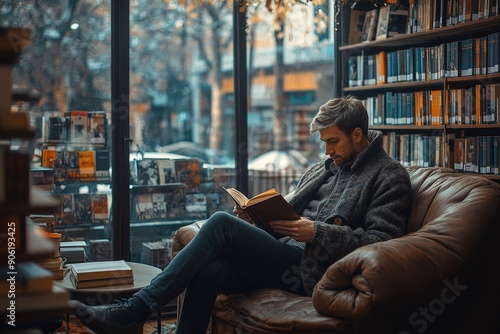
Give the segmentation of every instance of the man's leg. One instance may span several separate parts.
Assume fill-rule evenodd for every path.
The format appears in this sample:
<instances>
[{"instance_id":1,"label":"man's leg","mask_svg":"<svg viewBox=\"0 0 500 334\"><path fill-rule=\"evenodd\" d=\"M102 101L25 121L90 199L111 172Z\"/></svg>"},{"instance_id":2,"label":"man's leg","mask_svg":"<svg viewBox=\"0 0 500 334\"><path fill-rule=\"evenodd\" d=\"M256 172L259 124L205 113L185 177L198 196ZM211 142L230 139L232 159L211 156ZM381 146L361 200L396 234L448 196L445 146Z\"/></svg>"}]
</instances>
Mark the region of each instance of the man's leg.
<instances>
[{"instance_id":1,"label":"man's leg","mask_svg":"<svg viewBox=\"0 0 500 334\"><path fill-rule=\"evenodd\" d=\"M179 320L177 324L177 334L202 334L206 333L208 325L211 315L215 299L219 293L230 294L244 290L241 278L232 268L230 262L223 258L219 257L202 268L193 278L188 285L182 299L182 305Z\"/></svg>"},{"instance_id":2,"label":"man's leg","mask_svg":"<svg viewBox=\"0 0 500 334\"><path fill-rule=\"evenodd\" d=\"M236 217L225 212L217 212L208 219L195 237L172 261L165 270L153 279L149 285L134 295L140 298L152 309L156 309L183 292L189 282L199 271L203 267L221 255L231 260L235 270L254 287L263 286L273 287L278 286L285 286L283 279L284 272L293 270L293 266L299 264L301 253L296 247L281 243L265 232Z\"/></svg>"},{"instance_id":3,"label":"man's leg","mask_svg":"<svg viewBox=\"0 0 500 334\"><path fill-rule=\"evenodd\" d=\"M144 321L147 316L140 310L134 309L133 305L144 304L138 308L148 307L152 309L157 309L184 291L191 279L205 266L221 255L228 258L246 283L256 287L260 286L275 287L286 287L284 276L290 274L300 261L300 251L296 247L283 244L265 232L225 212L218 212L211 216L200 230L195 238L175 257L165 270L152 280L151 284L135 294L131 300L140 300L142 303L130 303L119 305L92 307L80 306L82 315L81 320L91 328L96 328L103 332L112 332L116 330L123 330L128 327L130 323Z\"/></svg>"}]
</instances>

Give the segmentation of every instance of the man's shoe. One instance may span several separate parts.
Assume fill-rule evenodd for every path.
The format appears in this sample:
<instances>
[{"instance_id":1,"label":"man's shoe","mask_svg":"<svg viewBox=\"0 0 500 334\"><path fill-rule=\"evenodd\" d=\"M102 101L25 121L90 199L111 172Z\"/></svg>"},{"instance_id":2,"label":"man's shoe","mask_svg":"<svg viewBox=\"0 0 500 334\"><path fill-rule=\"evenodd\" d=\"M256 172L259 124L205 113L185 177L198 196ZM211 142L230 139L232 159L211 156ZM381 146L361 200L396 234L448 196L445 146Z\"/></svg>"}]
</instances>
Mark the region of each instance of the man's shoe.
<instances>
[{"instance_id":1,"label":"man's shoe","mask_svg":"<svg viewBox=\"0 0 500 334\"><path fill-rule=\"evenodd\" d=\"M78 301L72 301L72 303L75 308L75 316L84 324L89 328L98 334L142 334L143 332L144 321L138 321L136 312L137 306L128 300L123 300L109 305L89 306Z\"/></svg>"}]
</instances>

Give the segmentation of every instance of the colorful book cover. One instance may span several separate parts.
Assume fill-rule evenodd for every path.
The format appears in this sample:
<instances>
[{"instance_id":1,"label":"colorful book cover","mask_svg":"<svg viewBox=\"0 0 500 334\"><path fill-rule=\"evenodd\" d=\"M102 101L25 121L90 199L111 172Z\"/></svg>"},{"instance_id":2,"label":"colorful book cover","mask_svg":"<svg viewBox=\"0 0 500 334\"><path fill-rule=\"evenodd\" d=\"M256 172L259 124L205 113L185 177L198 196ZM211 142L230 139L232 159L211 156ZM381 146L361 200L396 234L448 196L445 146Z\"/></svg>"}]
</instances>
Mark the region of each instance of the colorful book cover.
<instances>
[{"instance_id":1,"label":"colorful book cover","mask_svg":"<svg viewBox=\"0 0 500 334\"><path fill-rule=\"evenodd\" d=\"M153 206L153 219L163 219L167 218L167 206L166 197L164 193L152 193L151 195Z\"/></svg>"},{"instance_id":2,"label":"colorful book cover","mask_svg":"<svg viewBox=\"0 0 500 334\"><path fill-rule=\"evenodd\" d=\"M43 134L43 139L45 143L60 143L66 140L66 131L65 118L54 116L44 116L42 120L43 126L42 130Z\"/></svg>"},{"instance_id":3,"label":"colorful book cover","mask_svg":"<svg viewBox=\"0 0 500 334\"><path fill-rule=\"evenodd\" d=\"M143 159L137 161L137 179L139 185L160 185L159 178L159 173L157 164L156 159Z\"/></svg>"},{"instance_id":4,"label":"colorful book cover","mask_svg":"<svg viewBox=\"0 0 500 334\"><path fill-rule=\"evenodd\" d=\"M78 224L88 224L92 223L92 194L74 194L73 196L74 200L75 214Z\"/></svg>"},{"instance_id":5,"label":"colorful book cover","mask_svg":"<svg viewBox=\"0 0 500 334\"><path fill-rule=\"evenodd\" d=\"M95 175L97 180L109 181L110 179L110 158L109 151L107 150L96 150L95 153Z\"/></svg>"},{"instance_id":6,"label":"colorful book cover","mask_svg":"<svg viewBox=\"0 0 500 334\"><path fill-rule=\"evenodd\" d=\"M96 169L95 164L95 152L93 151L77 151L78 155L79 170L80 178L80 179L85 180L95 180L95 173Z\"/></svg>"},{"instance_id":7,"label":"colorful book cover","mask_svg":"<svg viewBox=\"0 0 500 334\"><path fill-rule=\"evenodd\" d=\"M70 130L71 136L71 142L78 144L88 144L88 111L78 111L74 110L70 112L71 126Z\"/></svg>"},{"instance_id":8,"label":"colorful book cover","mask_svg":"<svg viewBox=\"0 0 500 334\"><path fill-rule=\"evenodd\" d=\"M108 206L108 195L106 194L92 194L91 197L91 204L93 220L94 223L100 221L107 221L109 217Z\"/></svg>"},{"instance_id":9,"label":"colorful book cover","mask_svg":"<svg viewBox=\"0 0 500 334\"><path fill-rule=\"evenodd\" d=\"M136 204L136 220L142 221L145 220L151 220L153 217L154 210L153 205L153 201L152 197L150 193L145 193L147 194L138 194L135 196Z\"/></svg>"},{"instance_id":10,"label":"colorful book cover","mask_svg":"<svg viewBox=\"0 0 500 334\"><path fill-rule=\"evenodd\" d=\"M105 112L92 112L88 114L89 143L95 146L104 147L106 144L106 116Z\"/></svg>"},{"instance_id":11,"label":"colorful book cover","mask_svg":"<svg viewBox=\"0 0 500 334\"><path fill-rule=\"evenodd\" d=\"M378 40L382 39L386 39L388 35L388 31L389 19L391 9L390 6L382 6L379 11L377 28L376 37L375 39ZM406 26L406 21L405 24Z\"/></svg>"},{"instance_id":12,"label":"colorful book cover","mask_svg":"<svg viewBox=\"0 0 500 334\"><path fill-rule=\"evenodd\" d=\"M157 162L157 166L159 174L159 184L165 184L172 183L176 182L175 161L176 160L170 159L158 159Z\"/></svg>"},{"instance_id":13,"label":"colorful book cover","mask_svg":"<svg viewBox=\"0 0 500 334\"><path fill-rule=\"evenodd\" d=\"M205 218L207 214L207 200L205 194L196 192L191 193L186 193L186 210L190 218Z\"/></svg>"},{"instance_id":14,"label":"colorful book cover","mask_svg":"<svg viewBox=\"0 0 500 334\"><path fill-rule=\"evenodd\" d=\"M79 159L78 161L79 156L77 151L64 151L64 164L66 168L66 178L68 179L72 179L74 180L79 178L80 177L79 166Z\"/></svg>"},{"instance_id":15,"label":"colorful book cover","mask_svg":"<svg viewBox=\"0 0 500 334\"><path fill-rule=\"evenodd\" d=\"M372 10L371 10L366 13L363 25L362 32L361 42L368 42L374 40L377 26L378 10L379 9L374 9Z\"/></svg>"},{"instance_id":16,"label":"colorful book cover","mask_svg":"<svg viewBox=\"0 0 500 334\"><path fill-rule=\"evenodd\" d=\"M195 159L176 159L175 162L175 168L177 176L177 182L183 183L187 185L190 190L195 190L199 189L201 181L201 165L199 160Z\"/></svg>"},{"instance_id":17,"label":"colorful book cover","mask_svg":"<svg viewBox=\"0 0 500 334\"><path fill-rule=\"evenodd\" d=\"M73 194L57 194L53 195L59 200L60 205L58 205L54 214L55 224L58 225L72 225L76 224L76 218L74 210Z\"/></svg>"},{"instance_id":18,"label":"colorful book cover","mask_svg":"<svg viewBox=\"0 0 500 334\"><path fill-rule=\"evenodd\" d=\"M56 153L53 161L54 177L54 181L57 182L64 182L66 179L66 168L64 160L64 151L56 151Z\"/></svg>"},{"instance_id":19,"label":"colorful book cover","mask_svg":"<svg viewBox=\"0 0 500 334\"><path fill-rule=\"evenodd\" d=\"M53 168L53 162L55 158L56 154L56 150L47 148L48 149L42 149L42 158L41 165L45 167Z\"/></svg>"}]
</instances>

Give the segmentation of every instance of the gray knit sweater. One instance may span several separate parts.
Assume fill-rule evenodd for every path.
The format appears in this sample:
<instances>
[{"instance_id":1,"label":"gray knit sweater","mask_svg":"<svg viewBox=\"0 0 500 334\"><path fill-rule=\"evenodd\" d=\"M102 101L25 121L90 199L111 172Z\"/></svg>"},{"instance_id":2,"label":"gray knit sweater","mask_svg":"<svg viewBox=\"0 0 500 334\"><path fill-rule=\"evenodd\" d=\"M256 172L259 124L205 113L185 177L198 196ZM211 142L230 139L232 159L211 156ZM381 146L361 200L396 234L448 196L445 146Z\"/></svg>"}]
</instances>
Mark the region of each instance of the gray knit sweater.
<instances>
[{"instance_id":1,"label":"gray knit sweater","mask_svg":"<svg viewBox=\"0 0 500 334\"><path fill-rule=\"evenodd\" d=\"M338 167L333 164L331 159L315 164L305 172L298 184L296 190L286 198L298 213L302 214L323 183L333 176L334 187L330 196L338 199L326 202L321 209L323 217L327 211L327 218L321 221L315 221L315 233L312 242L305 245L300 267L300 273L307 296L311 296L314 287L329 266L352 251L362 246L402 236L405 232L411 206L411 187L408 173L399 163L387 155L382 147L382 134L378 131L369 131L370 145L353 161ZM284 239L281 241L293 244L294 239Z\"/></svg>"}]
</instances>

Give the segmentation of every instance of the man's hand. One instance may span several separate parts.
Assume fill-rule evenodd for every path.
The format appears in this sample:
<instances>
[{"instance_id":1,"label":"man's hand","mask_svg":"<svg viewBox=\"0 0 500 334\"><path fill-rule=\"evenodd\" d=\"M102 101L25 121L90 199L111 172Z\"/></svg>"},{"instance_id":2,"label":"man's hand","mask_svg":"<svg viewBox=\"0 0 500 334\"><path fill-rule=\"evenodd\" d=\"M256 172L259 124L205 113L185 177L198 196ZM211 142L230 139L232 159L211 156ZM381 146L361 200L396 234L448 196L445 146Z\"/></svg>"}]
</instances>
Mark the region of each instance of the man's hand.
<instances>
[{"instance_id":1,"label":"man's hand","mask_svg":"<svg viewBox=\"0 0 500 334\"><path fill-rule=\"evenodd\" d=\"M291 221L287 220L278 220L269 222L269 224L274 231L291 237L296 240L300 242L311 242L313 238L315 231L315 226L314 222L307 218L301 217L300 219Z\"/></svg>"},{"instance_id":2,"label":"man's hand","mask_svg":"<svg viewBox=\"0 0 500 334\"><path fill-rule=\"evenodd\" d=\"M240 206L236 205L235 205L233 209L233 213L239 218L244 220L252 224L253 225L255 225L252 219L242 210Z\"/></svg>"}]
</instances>

